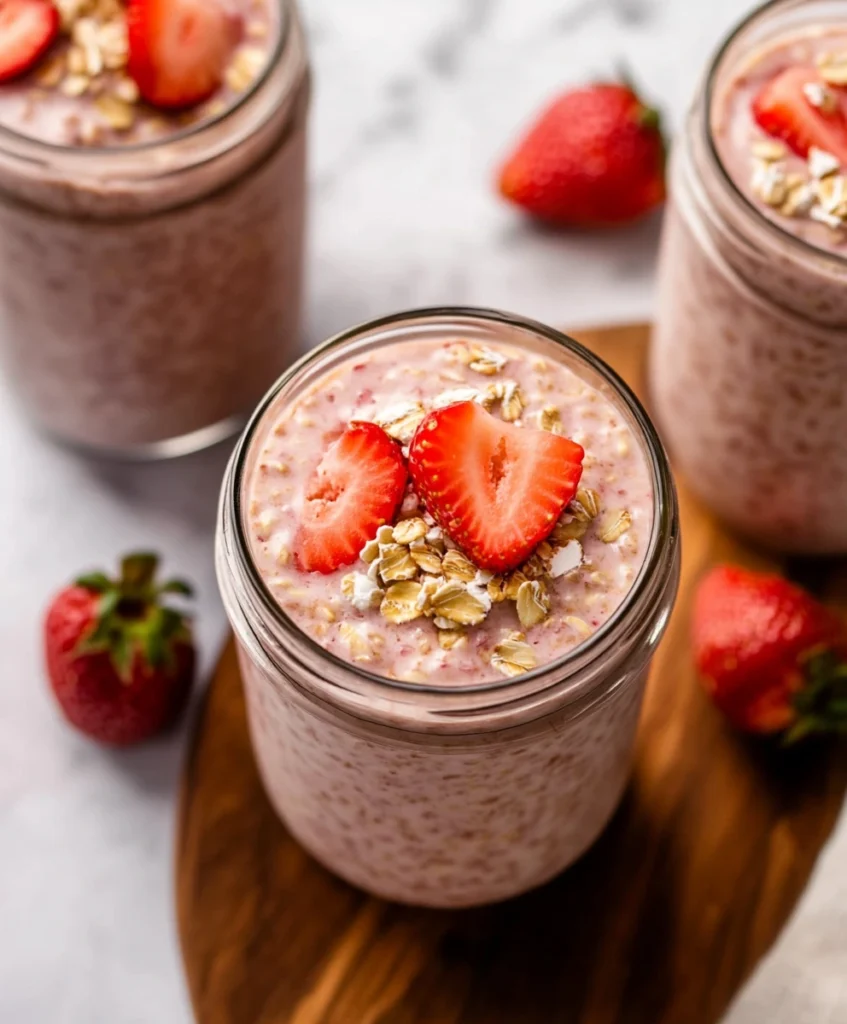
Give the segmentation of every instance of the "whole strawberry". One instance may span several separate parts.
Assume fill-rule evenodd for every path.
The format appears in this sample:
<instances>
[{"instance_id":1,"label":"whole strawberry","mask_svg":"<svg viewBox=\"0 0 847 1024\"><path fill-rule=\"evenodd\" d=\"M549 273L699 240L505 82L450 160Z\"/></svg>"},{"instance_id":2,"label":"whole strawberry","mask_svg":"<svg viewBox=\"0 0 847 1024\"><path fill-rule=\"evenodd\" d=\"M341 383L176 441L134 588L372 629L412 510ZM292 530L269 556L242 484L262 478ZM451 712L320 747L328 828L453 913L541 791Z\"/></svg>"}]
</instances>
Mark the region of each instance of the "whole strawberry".
<instances>
[{"instance_id":1,"label":"whole strawberry","mask_svg":"<svg viewBox=\"0 0 847 1024\"><path fill-rule=\"evenodd\" d=\"M127 745L149 738L173 721L185 704L194 677L195 655L190 623L184 614L166 603L170 595L192 596L189 585L177 579L160 585L156 582L157 556L138 552L122 559L120 579L114 580L99 572L85 575L55 596L48 610L45 623L46 659L51 687L67 719L85 734L106 744Z\"/></svg>"},{"instance_id":2,"label":"whole strawberry","mask_svg":"<svg viewBox=\"0 0 847 1024\"><path fill-rule=\"evenodd\" d=\"M619 225L641 218L665 199L664 165L665 151L658 112L643 104L628 84L597 84L565 92L545 111L506 162L499 175L500 193L537 218L558 224L588 227Z\"/></svg>"},{"instance_id":3,"label":"whole strawberry","mask_svg":"<svg viewBox=\"0 0 847 1024\"><path fill-rule=\"evenodd\" d=\"M699 584L693 612L693 648L697 667L708 694L733 725L742 730L761 734L786 732L786 738L792 741L813 732L847 732L847 630L840 618L801 589L774 575L758 573L731 566L714 568Z\"/></svg>"}]
</instances>

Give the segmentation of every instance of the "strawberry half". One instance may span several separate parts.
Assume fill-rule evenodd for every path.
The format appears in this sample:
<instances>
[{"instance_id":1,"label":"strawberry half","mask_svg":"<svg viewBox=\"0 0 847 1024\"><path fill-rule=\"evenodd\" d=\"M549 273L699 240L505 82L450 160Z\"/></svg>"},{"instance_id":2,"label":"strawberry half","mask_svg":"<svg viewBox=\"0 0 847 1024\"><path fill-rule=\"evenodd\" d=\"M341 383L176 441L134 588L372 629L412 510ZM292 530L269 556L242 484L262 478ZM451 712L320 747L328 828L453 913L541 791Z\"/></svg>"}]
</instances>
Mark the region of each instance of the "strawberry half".
<instances>
[{"instance_id":1,"label":"strawberry half","mask_svg":"<svg viewBox=\"0 0 847 1024\"><path fill-rule=\"evenodd\" d=\"M24 73L36 64L57 37L60 25L59 13L50 0L0 0L0 82L8 81Z\"/></svg>"},{"instance_id":2,"label":"strawberry half","mask_svg":"<svg viewBox=\"0 0 847 1024\"><path fill-rule=\"evenodd\" d=\"M475 402L462 402L429 413L417 429L410 448L409 468L418 494L433 517L470 560L483 569L495 572L512 570L524 562L538 544L548 536L576 491L582 472L583 448L568 439L549 432L511 425L495 418Z\"/></svg>"},{"instance_id":3,"label":"strawberry half","mask_svg":"<svg viewBox=\"0 0 847 1024\"><path fill-rule=\"evenodd\" d=\"M176 109L192 106L209 97L221 84L227 64L242 35L242 19L222 0L130 0L127 10L129 47L128 70L144 99L159 108Z\"/></svg>"},{"instance_id":4,"label":"strawberry half","mask_svg":"<svg viewBox=\"0 0 847 1024\"><path fill-rule=\"evenodd\" d=\"M801 157L806 158L811 148L816 147L830 153L843 163L847 163L847 122L842 91L826 87L838 104L829 112L814 106L804 94L804 87L810 85L825 85L816 69L807 67L791 67L778 74L765 85L752 102L752 110L755 121L768 134L782 141Z\"/></svg>"},{"instance_id":5,"label":"strawberry half","mask_svg":"<svg viewBox=\"0 0 847 1024\"><path fill-rule=\"evenodd\" d=\"M379 527L392 520L404 495L407 473L398 445L376 423L352 422L338 439L327 449L305 489L304 504L294 544L296 565L304 572L330 573L355 561L364 545L375 536Z\"/></svg>"}]
</instances>

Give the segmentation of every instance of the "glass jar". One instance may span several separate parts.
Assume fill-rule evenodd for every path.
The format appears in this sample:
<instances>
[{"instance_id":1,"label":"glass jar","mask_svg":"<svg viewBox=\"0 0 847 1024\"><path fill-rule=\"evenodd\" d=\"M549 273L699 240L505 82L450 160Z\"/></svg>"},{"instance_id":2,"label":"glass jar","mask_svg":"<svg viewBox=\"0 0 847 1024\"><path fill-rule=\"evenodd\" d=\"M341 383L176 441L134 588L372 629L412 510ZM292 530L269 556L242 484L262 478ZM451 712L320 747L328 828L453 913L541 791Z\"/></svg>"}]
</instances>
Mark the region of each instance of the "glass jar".
<instances>
[{"instance_id":1,"label":"glass jar","mask_svg":"<svg viewBox=\"0 0 847 1024\"><path fill-rule=\"evenodd\" d=\"M216 548L218 580L237 644L255 753L269 797L292 834L323 864L352 883L390 900L433 906L465 906L501 900L543 883L569 865L595 841L619 802L629 774L634 737L648 667L674 601L679 573L679 530L675 492L665 455L644 410L628 388L602 361L570 339L537 323L489 311L445 308L401 314L355 328L328 341L287 371L264 398L234 453L223 483ZM252 561L246 533L244 487L258 454L252 440L265 411L299 395L336 365L390 343L460 338L484 344L504 343L565 364L604 395L622 414L650 467L654 504L653 526L644 562L625 601L603 627L561 659L519 677L501 681L448 686L395 681L339 659L299 629L271 595Z\"/></svg>"},{"instance_id":2,"label":"glass jar","mask_svg":"<svg viewBox=\"0 0 847 1024\"><path fill-rule=\"evenodd\" d=\"M25 137L0 127L0 354L25 412L55 438L107 454L134 457L171 456L204 447L237 430L270 383L298 352L304 236L306 132L309 80L303 33L292 2L280 0L279 38L266 70L251 89L220 115L156 141L107 148L65 147Z\"/></svg>"},{"instance_id":3,"label":"glass jar","mask_svg":"<svg viewBox=\"0 0 847 1024\"><path fill-rule=\"evenodd\" d=\"M738 189L720 159L712 128L715 109L749 55L779 37L811 27L847 26L846 0L776 0L753 13L729 38L711 62L674 150L670 170L670 193L660 254L658 313L654 330L649 371L652 407L675 464L700 499L731 526L760 543L788 552L837 553L847 551L847 409L847 259L842 254L815 246L769 218Z\"/></svg>"}]
</instances>

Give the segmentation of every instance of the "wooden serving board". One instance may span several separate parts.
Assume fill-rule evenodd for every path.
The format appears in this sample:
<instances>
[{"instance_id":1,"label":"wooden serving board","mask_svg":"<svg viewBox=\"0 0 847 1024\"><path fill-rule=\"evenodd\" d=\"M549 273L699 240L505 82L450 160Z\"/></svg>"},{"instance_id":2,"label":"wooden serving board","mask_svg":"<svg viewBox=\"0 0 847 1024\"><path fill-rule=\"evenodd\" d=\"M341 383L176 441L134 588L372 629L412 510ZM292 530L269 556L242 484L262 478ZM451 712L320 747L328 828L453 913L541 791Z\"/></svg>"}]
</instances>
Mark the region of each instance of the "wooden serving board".
<instances>
[{"instance_id":1,"label":"wooden serving board","mask_svg":"<svg viewBox=\"0 0 847 1024\"><path fill-rule=\"evenodd\" d=\"M190 992L199 1024L714 1024L776 937L800 895L837 815L847 783L847 745L818 744L787 751L737 737L726 728L695 682L687 639L693 586L707 567L723 559L761 567L774 563L725 533L680 485L684 551L681 591L672 622L655 661L639 732L635 773L623 805L600 841L580 862L543 889L500 905L462 912L427 911L386 904L353 889L322 869L290 838L264 796L251 754L242 691L232 643L227 645L211 685L186 766L179 818L177 861L177 916ZM577 334L639 389L649 330L639 326ZM847 605L847 572L830 563L782 567L831 601Z\"/></svg>"}]
</instances>

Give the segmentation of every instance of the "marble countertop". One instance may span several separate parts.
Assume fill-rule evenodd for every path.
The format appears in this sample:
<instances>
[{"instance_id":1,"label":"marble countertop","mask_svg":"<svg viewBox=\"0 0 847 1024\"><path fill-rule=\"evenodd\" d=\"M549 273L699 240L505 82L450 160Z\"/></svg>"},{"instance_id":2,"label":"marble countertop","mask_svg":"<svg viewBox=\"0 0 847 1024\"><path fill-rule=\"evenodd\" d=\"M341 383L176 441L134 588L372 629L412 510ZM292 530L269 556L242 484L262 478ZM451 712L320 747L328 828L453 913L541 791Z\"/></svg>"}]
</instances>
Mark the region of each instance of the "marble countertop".
<instances>
[{"instance_id":1,"label":"marble countertop","mask_svg":"<svg viewBox=\"0 0 847 1024\"><path fill-rule=\"evenodd\" d=\"M598 324L650 316L658 219L625 231L588 236L538 231L498 201L490 188L492 170L517 128L557 87L612 72L622 61L666 110L669 127L677 128L703 62L720 35L751 6L741 0L418 0L303 0L316 72L313 119L307 340L312 343L351 323L405 307L445 303L495 305L559 324ZM172 849L176 787L187 729L139 750L115 754L90 745L65 727L55 713L43 682L39 620L51 590L82 567L109 564L128 546L159 548L171 570L194 579L200 592L199 629L204 668L210 667L225 632L213 576L212 541L215 500L228 446L169 464L124 467L84 461L40 439L20 418L0 381L0 534L4 553L0 581L0 765L0 1023L17 1024L189 1024L191 1015L182 977L172 903ZM847 1017L847 825L843 820L794 919L729 1016L729 1024L835 1024Z\"/></svg>"}]
</instances>

